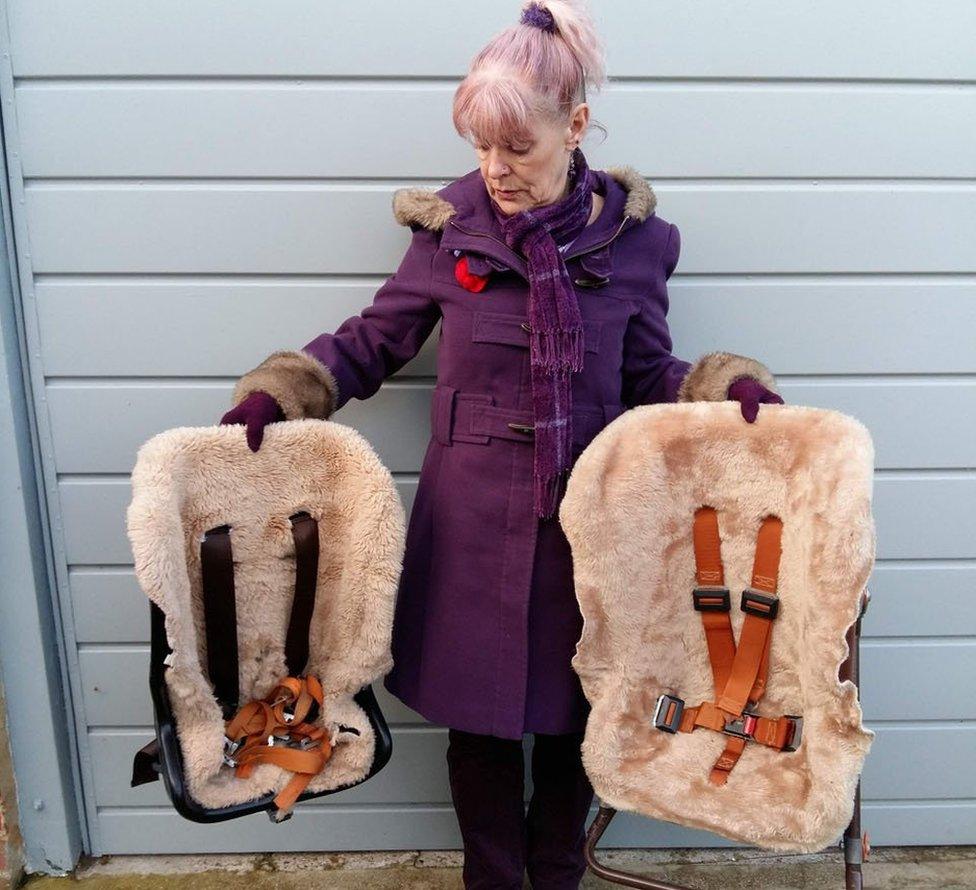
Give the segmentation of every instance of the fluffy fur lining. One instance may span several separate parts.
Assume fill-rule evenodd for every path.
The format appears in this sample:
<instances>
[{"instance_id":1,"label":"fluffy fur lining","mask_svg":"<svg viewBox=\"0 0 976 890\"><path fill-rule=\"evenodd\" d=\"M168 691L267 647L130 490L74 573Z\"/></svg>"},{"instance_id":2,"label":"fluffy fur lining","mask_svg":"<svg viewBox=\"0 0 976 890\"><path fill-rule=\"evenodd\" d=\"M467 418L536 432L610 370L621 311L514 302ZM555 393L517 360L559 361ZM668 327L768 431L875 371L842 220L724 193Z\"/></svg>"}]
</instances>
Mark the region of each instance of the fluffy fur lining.
<instances>
[{"instance_id":1,"label":"fluffy fur lining","mask_svg":"<svg viewBox=\"0 0 976 890\"><path fill-rule=\"evenodd\" d=\"M260 364L240 378L235 386L232 397L232 407L254 392L263 391L274 397L282 408L286 421L305 418L328 419L334 411L338 398L338 384L331 370L311 354L303 350L281 350L271 354Z\"/></svg>"},{"instance_id":2,"label":"fluffy fur lining","mask_svg":"<svg viewBox=\"0 0 976 890\"><path fill-rule=\"evenodd\" d=\"M575 464L559 514L573 553L575 590L585 622L573 662L592 707L582 748L584 765L598 795L606 804L774 850L811 852L836 841L851 817L856 783L874 734L864 729L855 685L838 680L838 669L848 654L845 633L855 620L875 556L875 532L871 509L874 450L868 431L859 421L834 411L800 406L766 406L754 424L745 424L734 402L638 405L602 430ZM661 693L676 694L691 705L714 698L713 681L701 619L691 602L695 565L692 535L694 510L705 503L717 508L726 583L732 592L732 622L738 639L744 614L737 608L740 591L750 583L757 531L763 516L772 512L784 520L778 590L781 606L772 633L768 688L757 709L765 715L803 715L803 741L796 752L786 753L749 743L724 788L709 784L708 773L725 745L725 735L705 729L671 735L652 727L656 700Z\"/></svg>"},{"instance_id":3,"label":"fluffy fur lining","mask_svg":"<svg viewBox=\"0 0 976 890\"><path fill-rule=\"evenodd\" d=\"M435 231L442 230L451 216L456 212L455 206L432 190L418 187L396 189L393 196L393 210L396 221L403 226L418 226ZM628 166L607 167L606 172L620 183L628 192L623 213L643 221L656 207L656 197L651 187L635 168Z\"/></svg>"},{"instance_id":4,"label":"fluffy fur lining","mask_svg":"<svg viewBox=\"0 0 976 890\"><path fill-rule=\"evenodd\" d=\"M433 231L441 231L455 211L454 206L431 190L418 187L399 188L393 194L393 210L396 221L403 226L417 225Z\"/></svg>"},{"instance_id":5,"label":"fluffy fur lining","mask_svg":"<svg viewBox=\"0 0 976 890\"><path fill-rule=\"evenodd\" d=\"M694 363L680 385L677 394L677 402L694 401L723 401L728 399L727 391L730 384L742 377L755 377L769 390L778 394L775 378L765 365L752 358L728 352L716 351L702 356Z\"/></svg>"},{"instance_id":6,"label":"fluffy fur lining","mask_svg":"<svg viewBox=\"0 0 976 890\"><path fill-rule=\"evenodd\" d=\"M285 672L284 641L294 592L295 552L288 516L305 509L319 522L319 559L315 608L311 623L308 670L322 680L326 700L319 721L338 744L322 772L312 779L308 790L327 790L360 781L372 763L375 737L366 715L351 696L391 670L390 635L405 538L404 512L391 476L366 440L355 429L330 421L309 419L268 425L261 450L250 452L241 426L179 427L155 435L139 449L131 479L133 496L127 512L127 527L138 582L148 597L165 611L167 637L174 654L165 677L177 725L189 793L205 807L219 807L248 800L282 788L292 775L273 764L259 765L248 779L237 778L222 763L223 719L207 676L199 549L203 531L226 522L231 528L238 626L241 701L265 696ZM361 735L337 732L340 723L357 728Z\"/></svg>"},{"instance_id":7,"label":"fluffy fur lining","mask_svg":"<svg viewBox=\"0 0 976 890\"><path fill-rule=\"evenodd\" d=\"M619 182L629 192L624 207L624 215L643 220L653 212L656 206L656 196L651 187L636 169L627 165L606 168L606 172Z\"/></svg>"}]
</instances>

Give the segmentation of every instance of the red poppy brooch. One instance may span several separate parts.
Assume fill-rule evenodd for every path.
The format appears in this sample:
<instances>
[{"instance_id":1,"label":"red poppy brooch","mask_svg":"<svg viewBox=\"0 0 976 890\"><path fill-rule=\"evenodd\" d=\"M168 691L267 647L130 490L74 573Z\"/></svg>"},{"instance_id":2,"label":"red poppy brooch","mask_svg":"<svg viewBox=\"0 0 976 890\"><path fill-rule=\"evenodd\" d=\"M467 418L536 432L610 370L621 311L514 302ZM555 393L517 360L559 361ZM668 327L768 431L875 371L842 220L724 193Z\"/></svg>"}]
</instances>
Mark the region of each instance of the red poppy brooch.
<instances>
[{"instance_id":1,"label":"red poppy brooch","mask_svg":"<svg viewBox=\"0 0 976 890\"><path fill-rule=\"evenodd\" d=\"M455 265L454 273L456 279L461 286L467 290L473 292L479 292L484 289L489 279L489 275L479 275L474 273L469 270L467 256L463 253L458 259Z\"/></svg>"}]
</instances>

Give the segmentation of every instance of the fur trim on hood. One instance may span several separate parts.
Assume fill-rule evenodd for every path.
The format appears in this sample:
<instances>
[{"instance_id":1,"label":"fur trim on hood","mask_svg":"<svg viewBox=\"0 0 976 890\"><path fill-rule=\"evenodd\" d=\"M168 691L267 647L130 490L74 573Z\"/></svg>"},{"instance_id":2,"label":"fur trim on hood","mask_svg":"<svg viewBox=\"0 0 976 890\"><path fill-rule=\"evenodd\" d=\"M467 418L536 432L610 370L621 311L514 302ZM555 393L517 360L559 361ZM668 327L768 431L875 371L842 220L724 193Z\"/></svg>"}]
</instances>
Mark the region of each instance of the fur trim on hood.
<instances>
[{"instance_id":1,"label":"fur trim on hood","mask_svg":"<svg viewBox=\"0 0 976 890\"><path fill-rule=\"evenodd\" d=\"M416 187L396 189L392 199L394 217L398 223L404 226L418 225L433 231L441 231L451 216L456 212L455 206L432 189ZM651 187L635 168L626 165L607 168L605 172L617 181L628 193L624 207L624 215L644 220L651 214L656 206L656 197Z\"/></svg>"}]
</instances>

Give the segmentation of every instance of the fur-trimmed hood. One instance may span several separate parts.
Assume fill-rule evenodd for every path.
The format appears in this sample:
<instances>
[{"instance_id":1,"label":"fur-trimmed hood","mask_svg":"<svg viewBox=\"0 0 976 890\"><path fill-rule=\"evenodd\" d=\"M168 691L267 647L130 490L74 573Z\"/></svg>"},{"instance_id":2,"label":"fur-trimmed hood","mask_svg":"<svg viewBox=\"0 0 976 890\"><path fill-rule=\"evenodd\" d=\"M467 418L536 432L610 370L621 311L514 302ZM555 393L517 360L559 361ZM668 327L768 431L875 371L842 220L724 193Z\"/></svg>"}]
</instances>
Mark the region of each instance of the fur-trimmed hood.
<instances>
[{"instance_id":1,"label":"fur-trimmed hood","mask_svg":"<svg viewBox=\"0 0 976 890\"><path fill-rule=\"evenodd\" d=\"M397 222L405 226L441 232L452 217L469 227L488 232L497 225L490 207L490 199L478 167L440 189L410 187L398 189L393 196L393 213ZM593 170L598 180L598 190L607 203L604 210L592 225L614 229L625 216L641 222L655 212L656 198L652 188L635 168L628 166L614 166L603 170Z\"/></svg>"}]
</instances>

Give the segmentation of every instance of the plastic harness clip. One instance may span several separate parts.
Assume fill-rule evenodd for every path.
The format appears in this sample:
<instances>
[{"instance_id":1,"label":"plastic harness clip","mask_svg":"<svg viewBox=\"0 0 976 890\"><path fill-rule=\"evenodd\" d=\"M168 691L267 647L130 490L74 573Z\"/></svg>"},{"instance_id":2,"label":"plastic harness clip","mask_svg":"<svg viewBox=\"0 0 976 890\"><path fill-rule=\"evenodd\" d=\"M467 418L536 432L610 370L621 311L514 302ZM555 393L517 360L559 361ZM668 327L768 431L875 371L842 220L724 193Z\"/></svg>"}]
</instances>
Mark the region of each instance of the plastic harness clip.
<instances>
[{"instance_id":1,"label":"plastic harness clip","mask_svg":"<svg viewBox=\"0 0 976 890\"><path fill-rule=\"evenodd\" d=\"M785 753L795 752L801 744L802 738L803 719L801 716L789 715L784 715L790 723L791 730L781 751Z\"/></svg>"},{"instance_id":2,"label":"plastic harness clip","mask_svg":"<svg viewBox=\"0 0 976 890\"><path fill-rule=\"evenodd\" d=\"M684 700L668 694L662 694L657 702L653 721L655 728L673 734L678 732L681 722L684 706Z\"/></svg>"},{"instance_id":3,"label":"plastic harness clip","mask_svg":"<svg viewBox=\"0 0 976 890\"><path fill-rule=\"evenodd\" d=\"M702 612L730 612L730 592L728 587L697 587L693 589L694 610Z\"/></svg>"},{"instance_id":4,"label":"plastic harness clip","mask_svg":"<svg viewBox=\"0 0 976 890\"><path fill-rule=\"evenodd\" d=\"M762 593L752 588L745 588L742 592L740 607L743 612L772 620L778 616L779 600L777 596Z\"/></svg>"}]
</instances>

